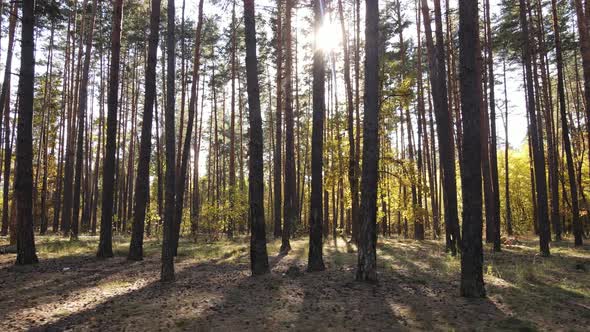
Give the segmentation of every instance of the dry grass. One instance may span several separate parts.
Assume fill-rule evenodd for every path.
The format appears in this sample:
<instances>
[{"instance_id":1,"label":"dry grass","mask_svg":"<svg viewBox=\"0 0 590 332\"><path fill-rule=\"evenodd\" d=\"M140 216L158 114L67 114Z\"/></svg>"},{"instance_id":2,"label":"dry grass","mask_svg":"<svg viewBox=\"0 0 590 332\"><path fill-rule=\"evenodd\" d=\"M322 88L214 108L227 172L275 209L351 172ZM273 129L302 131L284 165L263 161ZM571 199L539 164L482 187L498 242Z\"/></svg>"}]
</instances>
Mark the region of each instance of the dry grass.
<instances>
[{"instance_id":1,"label":"dry grass","mask_svg":"<svg viewBox=\"0 0 590 332\"><path fill-rule=\"evenodd\" d=\"M14 255L0 255L0 331L40 328L112 330L313 330L586 330L590 323L590 247L574 248L566 241L552 245L552 257L540 258L535 239L521 239L518 245L503 247L503 253L493 253L486 247L484 269L488 298L479 300L462 299L458 295L460 260L444 253L442 242L389 239L380 240L378 247L379 284L367 285L354 282L355 248L342 239L327 239L324 251L327 271L319 273L305 273L307 254L307 239L292 240L293 251L287 256L276 256L281 241L273 241L268 245L272 274L254 278L249 276L249 254L247 238L209 243L182 241L176 263L177 281L167 286L158 282L160 243L156 238L145 242L146 259L141 262L126 262L128 239L120 237L114 239L115 259L101 260L94 258L97 237L83 237L74 242L54 236L37 237L40 264L28 267L13 267ZM294 275L285 272L296 266L302 273Z\"/></svg>"}]
</instances>

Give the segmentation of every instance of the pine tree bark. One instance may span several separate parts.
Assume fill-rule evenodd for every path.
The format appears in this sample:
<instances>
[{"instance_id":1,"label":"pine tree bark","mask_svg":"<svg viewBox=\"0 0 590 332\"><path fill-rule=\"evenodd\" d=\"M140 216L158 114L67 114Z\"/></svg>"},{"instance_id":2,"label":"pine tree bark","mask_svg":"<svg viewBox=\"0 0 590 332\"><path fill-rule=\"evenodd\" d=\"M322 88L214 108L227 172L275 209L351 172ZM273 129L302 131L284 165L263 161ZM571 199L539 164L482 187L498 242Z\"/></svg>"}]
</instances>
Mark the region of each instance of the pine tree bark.
<instances>
[{"instance_id":1,"label":"pine tree bark","mask_svg":"<svg viewBox=\"0 0 590 332\"><path fill-rule=\"evenodd\" d=\"M0 233L3 237L8 234L9 224L9 207L10 175L12 151L10 141L10 91L12 71L12 63L16 25L18 10L17 4L13 2L10 16L8 38L8 44L2 89L0 95L0 115L4 120L4 136L5 152L4 150L3 191L2 220L2 227Z\"/></svg>"},{"instance_id":2,"label":"pine tree bark","mask_svg":"<svg viewBox=\"0 0 590 332\"><path fill-rule=\"evenodd\" d=\"M292 73L293 58L292 47L292 9L294 5L293 0L286 0L285 27L285 46L286 50L285 59L285 76L284 80L285 90L285 146L285 174L283 223L281 252L287 254L291 249L289 239L291 235L291 229L295 224L298 215L297 208L296 174L295 163L294 121L293 102Z\"/></svg>"},{"instance_id":3,"label":"pine tree bark","mask_svg":"<svg viewBox=\"0 0 590 332\"><path fill-rule=\"evenodd\" d=\"M250 153L249 170L249 199L250 203L249 212L251 223L250 254L252 275L258 275L265 274L270 272L269 268L267 251L266 246L266 237L264 215L264 175L263 152L263 137L258 78L258 62L256 52L256 36L254 4L254 0L244 0L244 18L246 53L246 65L249 112L250 134L249 149Z\"/></svg>"},{"instance_id":4,"label":"pine tree bark","mask_svg":"<svg viewBox=\"0 0 590 332\"><path fill-rule=\"evenodd\" d=\"M180 228L182 220L182 213L184 201L184 197L186 182L186 177L190 153L190 146L192 138L192 133L194 125L195 111L197 100L197 88L200 77L199 76L201 45L201 36L203 16L203 0L199 0L199 22L196 31L196 42L193 63L193 68L190 101L189 99L188 119L182 152L177 152L182 154L181 161L181 166L177 175L175 208L174 219L175 217L174 228L174 255L176 255L180 236Z\"/></svg>"},{"instance_id":5,"label":"pine tree bark","mask_svg":"<svg viewBox=\"0 0 590 332\"><path fill-rule=\"evenodd\" d=\"M464 139L463 144L463 154L461 179L463 195L463 218L461 268L461 276L460 295L466 297L486 297L483 277L482 217L482 204L481 143L480 126L481 118L480 103L482 91L479 78L478 53L476 46L479 42L478 1L460 0L459 5L459 12L460 80L462 123Z\"/></svg>"},{"instance_id":6,"label":"pine tree bark","mask_svg":"<svg viewBox=\"0 0 590 332\"><path fill-rule=\"evenodd\" d=\"M358 264L356 278L359 281L377 282L376 246L377 238L376 232L378 171L379 151L378 121L379 117L379 100L378 81L379 60L378 39L379 15L378 0L366 0L365 38L365 103L363 137L363 164L361 186L361 207L359 217L360 228L358 254Z\"/></svg>"},{"instance_id":7,"label":"pine tree bark","mask_svg":"<svg viewBox=\"0 0 590 332\"><path fill-rule=\"evenodd\" d=\"M73 207L71 231L70 235L72 239L78 239L79 223L79 214L81 198L81 194L82 176L84 160L84 133L88 94L88 85L90 65L94 28L95 17L97 5L97 0L93 0L92 11L88 25L88 29L86 37L85 53L81 80L79 89L78 106L78 125L75 174L74 185Z\"/></svg>"},{"instance_id":8,"label":"pine tree bark","mask_svg":"<svg viewBox=\"0 0 590 332\"><path fill-rule=\"evenodd\" d=\"M487 63L489 87L489 116L490 130L489 153L490 163L491 183L493 200L492 201L493 206L491 207L493 218L493 234L492 238L494 246L494 251L499 252L501 249L501 241L500 237L501 233L499 181L498 172L497 149L496 111L495 94L495 80L494 71L492 31L490 13L490 5L489 0L486 0L485 4L486 8L486 15L485 20L486 24L487 42L486 48L487 52Z\"/></svg>"},{"instance_id":9,"label":"pine tree bark","mask_svg":"<svg viewBox=\"0 0 590 332\"><path fill-rule=\"evenodd\" d=\"M282 161L282 88L283 82L282 78L283 70L282 68L283 62L282 52L283 48L283 41L282 32L283 28L282 21L282 4L283 0L277 0L277 15L276 38L277 66L276 73L277 77L276 82L276 98L275 135L274 166L274 238L282 237Z\"/></svg>"},{"instance_id":10,"label":"pine tree bark","mask_svg":"<svg viewBox=\"0 0 590 332\"><path fill-rule=\"evenodd\" d=\"M542 140L540 137L540 129L538 125L535 96L533 88L533 79L531 67L531 60L527 12L527 5L525 0L519 0L520 8L520 21L523 44L523 51L527 84L527 112L529 116L531 132L530 133L534 164L534 175L536 187L536 192L537 214L539 228L540 242L540 251L543 256L550 256L549 243L549 224L547 200L547 190L544 152Z\"/></svg>"},{"instance_id":11,"label":"pine tree bark","mask_svg":"<svg viewBox=\"0 0 590 332\"><path fill-rule=\"evenodd\" d=\"M430 21L431 21L427 0L422 0L422 11L424 19L424 23L429 64L432 93L438 133L440 162L443 173L444 205L444 209L446 236L446 247L454 256L458 248L458 241L460 240L457 207L457 193L454 144L451 127L451 121L448 106L448 98L447 94L445 61L440 4L440 0L434 0L435 10L436 42L436 48L433 41Z\"/></svg>"},{"instance_id":12,"label":"pine tree bark","mask_svg":"<svg viewBox=\"0 0 590 332\"><path fill-rule=\"evenodd\" d=\"M107 100L107 132L105 154L103 168L103 180L102 207L100 233L99 246L97 256L101 258L106 258L113 257L112 244L112 232L113 212L115 167L115 162L117 131L117 116L119 85L119 74L121 39L121 28L123 13L123 0L113 0L113 26L111 40L111 55L109 81L110 82Z\"/></svg>"},{"instance_id":13,"label":"pine tree bark","mask_svg":"<svg viewBox=\"0 0 590 332\"><path fill-rule=\"evenodd\" d=\"M576 177L572 152L567 115L565 93L565 86L564 69L562 48L558 13L556 0L551 0L552 18L556 51L557 79L557 90L559 102L559 108L562 130L562 135L567 165L567 169L570 188L573 226L573 231L575 240L574 242L577 247L583 245L583 230L579 215L579 205L576 181Z\"/></svg>"},{"instance_id":14,"label":"pine tree bark","mask_svg":"<svg viewBox=\"0 0 590 332\"><path fill-rule=\"evenodd\" d=\"M148 42L148 56L145 80L145 92L144 107L141 138L137 173L137 177L135 185L135 196L132 231L129 253L127 258L134 261L143 260L143 243L146 208L149 197L149 167L151 155L152 131L152 122L155 98L156 98L156 79L157 51L159 40L159 30L161 10L161 0L153 0L151 5L150 26L150 30Z\"/></svg>"},{"instance_id":15,"label":"pine tree bark","mask_svg":"<svg viewBox=\"0 0 590 332\"><path fill-rule=\"evenodd\" d=\"M324 221L323 210L326 206L323 206L322 197L324 191L323 186L323 176L322 172L323 166L325 102L325 55L319 46L314 44L313 67L313 99L311 165L312 172L310 205L309 228L310 240L309 244L308 271L321 271L325 269L323 258L323 225ZM316 35L322 26L323 18L322 0L317 0L313 2L314 8L314 28Z\"/></svg>"},{"instance_id":16,"label":"pine tree bark","mask_svg":"<svg viewBox=\"0 0 590 332\"><path fill-rule=\"evenodd\" d=\"M167 45L166 49L167 57L167 76L166 78L167 94L165 114L165 144L166 166L164 224L164 229L162 249L162 255L161 282L167 282L175 281L174 268L175 224L175 189L176 179L175 134L175 90L176 54L175 25L175 7L174 0L168 0L167 25Z\"/></svg>"},{"instance_id":17,"label":"pine tree bark","mask_svg":"<svg viewBox=\"0 0 590 332\"><path fill-rule=\"evenodd\" d=\"M16 227L17 231L17 250L16 265L34 264L38 262L35 245L33 229L33 213L32 209L33 199L33 183L32 170L33 148L32 139L34 88L34 69L35 65L34 46L34 0L24 0L22 7L21 52L21 62L20 75L18 87L19 95L18 119L17 126L15 190L17 217Z\"/></svg>"},{"instance_id":18,"label":"pine tree bark","mask_svg":"<svg viewBox=\"0 0 590 332\"><path fill-rule=\"evenodd\" d=\"M354 113L353 90L350 74L350 54L348 46L348 35L345 27L345 23L343 11L342 0L338 0L338 7L343 41L344 65L344 75L347 103L347 128L349 144L348 173L348 178L350 186L351 196L351 222L354 226L358 224L358 211L359 207L358 192L358 184L356 172L358 168L358 162L355 150L356 150L354 132ZM356 242L355 238L352 242Z\"/></svg>"}]
</instances>

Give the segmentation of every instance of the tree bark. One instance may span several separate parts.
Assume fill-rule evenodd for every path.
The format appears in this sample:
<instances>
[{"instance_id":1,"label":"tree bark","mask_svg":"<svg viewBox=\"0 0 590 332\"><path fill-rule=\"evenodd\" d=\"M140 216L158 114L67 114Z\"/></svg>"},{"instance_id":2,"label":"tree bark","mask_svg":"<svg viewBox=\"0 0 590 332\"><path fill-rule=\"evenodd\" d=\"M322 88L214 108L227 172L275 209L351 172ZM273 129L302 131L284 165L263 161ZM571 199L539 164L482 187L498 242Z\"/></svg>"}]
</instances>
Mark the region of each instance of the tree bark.
<instances>
[{"instance_id":1,"label":"tree bark","mask_svg":"<svg viewBox=\"0 0 590 332\"><path fill-rule=\"evenodd\" d=\"M483 277L482 217L481 137L480 132L481 113L480 109L481 89L478 61L477 62L478 52L475 46L479 43L478 10L477 1L461 0L459 4L460 77L462 121L464 138L463 143L462 177L463 222L460 295L466 297L486 297Z\"/></svg>"},{"instance_id":2,"label":"tree bark","mask_svg":"<svg viewBox=\"0 0 590 332\"><path fill-rule=\"evenodd\" d=\"M260 102L258 76L258 62L256 52L256 37L254 4L254 0L244 0L244 18L246 53L247 90L248 94L249 111L250 133L249 149L250 153L249 170L249 198L250 204L249 211L251 223L250 253L252 274L257 275L269 273L269 268L266 244L266 237L264 215L264 185L263 140L262 121L260 109Z\"/></svg>"},{"instance_id":3,"label":"tree bark","mask_svg":"<svg viewBox=\"0 0 590 332\"><path fill-rule=\"evenodd\" d=\"M525 72L527 83L527 97L528 103L527 111L529 115L531 126L531 137L534 163L534 175L536 187L537 214L539 227L540 243L540 249L543 256L550 256L549 245L549 224L547 200L547 191L544 150L537 119L535 96L533 88L533 79L531 67L531 61L530 46L527 13L527 5L524 0L519 0L520 6L520 21L522 33L524 62L525 64Z\"/></svg>"},{"instance_id":4,"label":"tree bark","mask_svg":"<svg viewBox=\"0 0 590 332\"><path fill-rule=\"evenodd\" d=\"M111 56L109 80L110 82L107 100L108 107L107 114L107 128L106 147L103 168L103 184L101 221L99 246L97 256L101 258L113 257L112 244L112 230L113 212L115 167L115 162L117 131L117 115L118 99L120 54L121 44L121 28L123 12L123 0L113 0L113 26L111 40Z\"/></svg>"},{"instance_id":5,"label":"tree bark","mask_svg":"<svg viewBox=\"0 0 590 332\"><path fill-rule=\"evenodd\" d=\"M378 163L379 159L379 138L378 134L379 106L378 76L379 64L378 36L379 16L378 0L366 0L365 42L365 103L363 137L363 164L361 186L361 206L359 218L360 226L358 254L358 264L356 278L359 281L377 282L376 249L377 239L376 230L377 208Z\"/></svg>"},{"instance_id":6,"label":"tree bark","mask_svg":"<svg viewBox=\"0 0 590 332\"><path fill-rule=\"evenodd\" d=\"M559 107L562 129L562 135L567 165L567 169L570 188L573 226L573 231L575 240L574 242L577 247L583 245L583 230L579 214L579 205L576 181L576 177L569 133L569 127L567 119L567 115L565 95L565 86L564 70L561 39L558 13L556 0L551 0L552 15L556 52L557 78L557 88L559 103Z\"/></svg>"},{"instance_id":7,"label":"tree bark","mask_svg":"<svg viewBox=\"0 0 590 332\"><path fill-rule=\"evenodd\" d=\"M319 46L314 44L313 69L313 98L311 167L312 171L311 186L309 230L310 237L308 263L308 271L321 271L325 269L323 258L323 218L328 216L323 216L323 207L322 196L324 191L323 186L323 156L325 105L325 55ZM316 35L322 26L323 18L323 13L322 2L319 0L313 1L314 9L314 28Z\"/></svg>"},{"instance_id":8,"label":"tree bark","mask_svg":"<svg viewBox=\"0 0 590 332\"><path fill-rule=\"evenodd\" d=\"M157 51L159 39L159 30L161 10L161 0L152 0L150 20L150 30L148 42L148 56L145 80L145 92L144 107L141 138L137 173L137 177L135 185L135 199L131 240L128 257L128 260L138 261L143 259L143 242L146 208L149 197L149 167L151 155L152 131L152 122L154 106L154 102L156 97L156 77Z\"/></svg>"},{"instance_id":9,"label":"tree bark","mask_svg":"<svg viewBox=\"0 0 590 332\"><path fill-rule=\"evenodd\" d=\"M18 120L16 150L15 194L16 198L17 220L16 224L17 230L17 250L16 265L22 265L38 263L36 252L33 229L33 213L32 209L33 199L33 183L32 170L33 148L32 139L34 88L34 69L35 65L34 46L34 0L24 0L22 8L21 55L21 64L18 90L19 94Z\"/></svg>"},{"instance_id":10,"label":"tree bark","mask_svg":"<svg viewBox=\"0 0 590 332\"><path fill-rule=\"evenodd\" d=\"M81 198L81 187L84 157L84 133L88 93L88 85L90 65L92 47L95 17L97 4L97 0L94 0L92 6L92 12L90 15L89 30L87 30L84 60L81 80L79 89L78 106L78 133L76 153L76 160L74 186L73 206L71 231L70 235L72 240L78 238L79 224L79 214Z\"/></svg>"},{"instance_id":11,"label":"tree bark","mask_svg":"<svg viewBox=\"0 0 590 332\"><path fill-rule=\"evenodd\" d=\"M167 25L167 46L166 50L167 56L167 98L165 114L165 141L166 169L164 223L164 231L162 249L162 255L161 282L167 282L174 281L174 275L175 217L175 189L176 179L175 136L175 71L176 59L175 20L175 7L174 0L168 0Z\"/></svg>"}]
</instances>

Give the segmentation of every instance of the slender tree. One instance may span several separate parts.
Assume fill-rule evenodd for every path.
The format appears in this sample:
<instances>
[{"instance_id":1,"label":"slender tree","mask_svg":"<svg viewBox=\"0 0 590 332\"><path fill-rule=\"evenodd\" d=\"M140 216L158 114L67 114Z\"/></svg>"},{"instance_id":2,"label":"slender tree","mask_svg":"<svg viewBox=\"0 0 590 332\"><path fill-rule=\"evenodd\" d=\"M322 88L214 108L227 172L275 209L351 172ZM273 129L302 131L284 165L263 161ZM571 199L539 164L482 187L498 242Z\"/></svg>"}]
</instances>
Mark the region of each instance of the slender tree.
<instances>
[{"instance_id":1,"label":"slender tree","mask_svg":"<svg viewBox=\"0 0 590 332\"><path fill-rule=\"evenodd\" d=\"M460 290L461 296L470 297L485 297L485 290L483 278L482 209L481 140L480 129L481 115L480 106L481 88L479 68L477 59L478 53L476 46L479 42L478 1L460 0L459 6L460 81L462 120L464 140L462 146L463 154L461 178L463 197L463 218L461 268L461 281Z\"/></svg>"},{"instance_id":2,"label":"slender tree","mask_svg":"<svg viewBox=\"0 0 590 332\"><path fill-rule=\"evenodd\" d=\"M435 47L432 35L430 12L426 0L421 0L425 31L429 66L430 72L430 80L435 114L437 125L437 130L439 145L440 164L443 174L442 178L444 194L444 211L446 235L446 247L454 256L458 248L459 230L457 204L457 192L455 162L454 142L452 134L447 91L446 78L445 58L440 5L440 0L434 0L435 8L436 44Z\"/></svg>"},{"instance_id":3,"label":"slender tree","mask_svg":"<svg viewBox=\"0 0 590 332\"><path fill-rule=\"evenodd\" d=\"M21 64L18 88L19 96L17 137L16 146L16 157L15 194L16 198L17 218L17 250L16 265L34 264L38 262L35 245L33 230L33 213L32 209L33 199L33 169L32 165L33 153L32 135L33 120L34 78L35 57L34 52L34 0L24 0L22 7L21 52Z\"/></svg>"},{"instance_id":4,"label":"slender tree","mask_svg":"<svg viewBox=\"0 0 590 332\"><path fill-rule=\"evenodd\" d=\"M283 62L282 51L283 53L282 32L283 28L282 21L282 4L283 0L277 0L276 47L277 66L276 73L277 77L276 82L277 86L276 87L276 114L275 118L276 124L275 128L276 134L275 140L274 161L274 237L277 238L282 235L282 182L282 101L283 81L282 77L283 71Z\"/></svg>"},{"instance_id":5,"label":"slender tree","mask_svg":"<svg viewBox=\"0 0 590 332\"><path fill-rule=\"evenodd\" d=\"M8 37L8 45L6 59L6 64L4 70L4 76L0 98L0 117L3 117L5 130L4 133L4 170L2 214L2 226L0 234L6 237L9 227L9 201L11 158L12 155L10 131L10 94L12 63L16 25L18 10L17 3L13 3L10 15Z\"/></svg>"},{"instance_id":6,"label":"slender tree","mask_svg":"<svg viewBox=\"0 0 590 332\"><path fill-rule=\"evenodd\" d=\"M379 94L378 90L379 52L378 40L379 18L378 0L366 0L365 39L365 102L363 136L363 153L361 189L361 205L359 217L360 225L358 255L358 265L356 275L356 280L373 282L377 281L376 251L377 237L376 233L378 172L379 150L378 122L379 118Z\"/></svg>"},{"instance_id":7,"label":"slender tree","mask_svg":"<svg viewBox=\"0 0 590 332\"><path fill-rule=\"evenodd\" d=\"M286 0L285 19L285 47L286 51L285 56L285 76L284 80L285 90L285 129L285 174L284 197L284 204L282 238L281 252L285 253L289 252L291 248L289 240L291 233L291 227L294 226L298 215L297 208L296 174L295 163L294 121L293 102L292 71L293 64L292 45L292 10L294 0Z\"/></svg>"},{"instance_id":8,"label":"slender tree","mask_svg":"<svg viewBox=\"0 0 590 332\"><path fill-rule=\"evenodd\" d=\"M264 174L263 151L263 137L258 78L258 66L256 46L255 9L254 0L244 0L244 18L246 53L246 70L250 131L249 149L250 153L249 168L249 218L251 225L250 251L251 269L253 275L269 273L269 268L266 244L266 236L264 216Z\"/></svg>"},{"instance_id":9,"label":"slender tree","mask_svg":"<svg viewBox=\"0 0 590 332\"><path fill-rule=\"evenodd\" d=\"M308 271L321 271L325 269L322 250L323 245L322 241L323 233L323 204L322 200L323 188L323 159L324 137L325 97L325 56L321 48L318 44L317 37L323 22L323 8L321 0L315 0L313 4L314 6L314 31L316 38L314 42L313 71L313 109L311 165L312 172L310 205L309 226L310 241L309 246Z\"/></svg>"},{"instance_id":10,"label":"slender tree","mask_svg":"<svg viewBox=\"0 0 590 332\"><path fill-rule=\"evenodd\" d=\"M166 165L164 223L164 229L162 249L162 255L161 282L167 282L174 281L174 247L175 217L174 219L175 207L176 163L175 152L175 91L176 51L175 28L175 7L174 0L168 0L167 25L167 43L166 47L167 59L166 94L165 123L165 147Z\"/></svg>"},{"instance_id":11,"label":"slender tree","mask_svg":"<svg viewBox=\"0 0 590 332\"><path fill-rule=\"evenodd\" d=\"M543 256L550 256L549 244L550 236L547 197L547 189L543 143L540 126L537 117L536 104L536 98L533 85L533 75L531 67L531 49L527 15L527 5L525 0L519 0L520 8L520 22L521 28L523 59L525 66L525 74L527 90L527 111L530 121L530 132L534 169L534 176L536 192L537 215L539 228L540 244L540 251Z\"/></svg>"},{"instance_id":12,"label":"slender tree","mask_svg":"<svg viewBox=\"0 0 590 332\"><path fill-rule=\"evenodd\" d=\"M197 86L199 81L199 77L202 23L203 19L203 6L204 0L199 0L199 11L198 16L199 20L196 31L196 44L193 62L193 69L191 87L191 93L189 103L189 116L186 131L184 138L183 150L178 152L182 154L180 169L177 175L175 209L174 238L174 253L176 256L180 233L180 227L182 219L182 213L184 201L184 197L186 182L186 178L190 153L190 146L192 138L192 132L194 127L197 99Z\"/></svg>"},{"instance_id":13,"label":"slender tree","mask_svg":"<svg viewBox=\"0 0 590 332\"><path fill-rule=\"evenodd\" d=\"M78 125L75 174L74 185L73 207L71 231L71 239L77 239L79 228L79 213L81 198L81 187L84 159L84 143L85 145L84 135L86 112L88 100L88 85L92 47L93 41L95 16L97 5L97 0L93 0L92 6L92 10L88 24L88 30L86 36L86 41L82 76L79 88L78 105Z\"/></svg>"},{"instance_id":14,"label":"slender tree","mask_svg":"<svg viewBox=\"0 0 590 332\"><path fill-rule=\"evenodd\" d=\"M137 261L143 259L143 243L146 208L149 197L149 167L151 155L152 135L152 123L154 104L156 97L156 79L157 51L159 40L159 30L161 10L161 0L152 0L150 20L150 30L148 44L148 53L147 66L145 75L145 92L144 107L141 138L137 173L137 177L135 185L135 197L133 218L132 233L128 259Z\"/></svg>"},{"instance_id":15,"label":"slender tree","mask_svg":"<svg viewBox=\"0 0 590 332\"><path fill-rule=\"evenodd\" d=\"M116 170L115 163L117 132L117 126L118 90L121 41L121 29L123 13L123 0L113 0L113 26L111 38L111 55L109 79L110 82L108 90L107 105L107 132L104 165L103 163L102 208L99 245L97 256L103 258L113 257L112 244L112 231L115 175Z\"/></svg>"},{"instance_id":16,"label":"slender tree","mask_svg":"<svg viewBox=\"0 0 590 332\"><path fill-rule=\"evenodd\" d=\"M564 69L562 48L558 13L556 0L551 0L552 17L554 33L557 73L557 90L559 102L559 108L562 130L562 135L567 165L567 169L570 188L572 213L574 237L576 246L581 246L583 243L583 230L579 215L579 206L575 172L569 130L568 120L566 108L565 87Z\"/></svg>"}]
</instances>

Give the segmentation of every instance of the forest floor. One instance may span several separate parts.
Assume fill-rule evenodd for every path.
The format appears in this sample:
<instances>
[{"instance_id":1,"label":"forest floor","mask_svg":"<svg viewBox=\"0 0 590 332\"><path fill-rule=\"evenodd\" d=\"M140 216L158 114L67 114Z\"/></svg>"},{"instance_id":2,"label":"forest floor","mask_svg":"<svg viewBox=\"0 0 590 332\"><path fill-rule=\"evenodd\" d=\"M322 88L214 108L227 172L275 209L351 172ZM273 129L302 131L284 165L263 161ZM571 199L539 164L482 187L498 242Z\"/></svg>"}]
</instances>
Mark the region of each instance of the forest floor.
<instances>
[{"instance_id":1,"label":"forest floor","mask_svg":"<svg viewBox=\"0 0 590 332\"><path fill-rule=\"evenodd\" d=\"M272 241L268 247L272 273L261 277L250 277L248 244L244 239L234 242L194 243L182 240L176 263L176 281L171 284L160 284L160 243L154 239L145 242L146 259L141 262L126 261L127 239L116 237L114 259L98 260L94 255L98 239L94 237L82 237L75 242L53 236L36 237L40 263L32 266L14 266L15 254L0 255L0 331L27 330L44 331L76 330L129 331L160 330L222 331L301 330L312 331L381 330L587 330L590 325L590 246L574 249L569 241L552 244L552 257L540 258L534 238L523 238L504 246L502 253L485 252L484 274L488 295L487 299L464 299L459 296L460 259L445 255L443 242L381 239L378 246L379 283L365 284L354 281L356 255L353 248L342 239L325 241L326 272L306 273L307 239L298 239L291 242L293 249L287 256L276 256L281 241ZM6 244L6 238L0 238L0 245Z\"/></svg>"}]
</instances>

